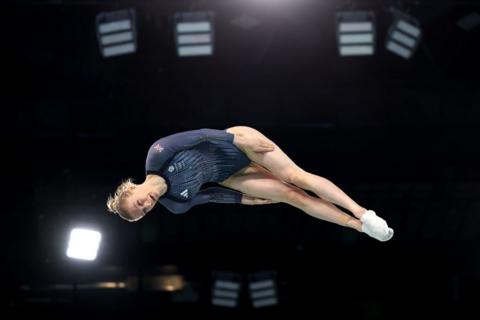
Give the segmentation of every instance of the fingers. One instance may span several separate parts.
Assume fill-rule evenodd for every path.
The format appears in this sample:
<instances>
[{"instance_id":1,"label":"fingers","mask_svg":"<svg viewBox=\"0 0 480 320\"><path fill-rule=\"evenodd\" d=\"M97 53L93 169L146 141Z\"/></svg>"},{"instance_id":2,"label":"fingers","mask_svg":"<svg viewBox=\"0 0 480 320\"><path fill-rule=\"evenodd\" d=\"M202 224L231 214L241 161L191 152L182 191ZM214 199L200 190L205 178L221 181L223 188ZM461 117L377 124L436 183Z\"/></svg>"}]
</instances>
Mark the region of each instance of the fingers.
<instances>
[{"instance_id":1,"label":"fingers","mask_svg":"<svg viewBox=\"0 0 480 320\"><path fill-rule=\"evenodd\" d=\"M254 204L266 204L277 203L277 202L270 199L264 199L258 198L254 198L253 200Z\"/></svg>"},{"instance_id":2,"label":"fingers","mask_svg":"<svg viewBox=\"0 0 480 320\"><path fill-rule=\"evenodd\" d=\"M258 198L246 195L243 195L242 202L243 204L250 205L260 205L265 204L278 203L278 201L276 201L269 199Z\"/></svg>"},{"instance_id":3,"label":"fingers","mask_svg":"<svg viewBox=\"0 0 480 320\"><path fill-rule=\"evenodd\" d=\"M270 142L261 141L260 143L256 145L255 152L270 152L274 150L275 149L273 144L269 143Z\"/></svg>"},{"instance_id":4,"label":"fingers","mask_svg":"<svg viewBox=\"0 0 480 320\"><path fill-rule=\"evenodd\" d=\"M263 142L263 144L264 148L268 150L269 151L273 151L274 149L274 144L273 144L269 142Z\"/></svg>"}]
</instances>

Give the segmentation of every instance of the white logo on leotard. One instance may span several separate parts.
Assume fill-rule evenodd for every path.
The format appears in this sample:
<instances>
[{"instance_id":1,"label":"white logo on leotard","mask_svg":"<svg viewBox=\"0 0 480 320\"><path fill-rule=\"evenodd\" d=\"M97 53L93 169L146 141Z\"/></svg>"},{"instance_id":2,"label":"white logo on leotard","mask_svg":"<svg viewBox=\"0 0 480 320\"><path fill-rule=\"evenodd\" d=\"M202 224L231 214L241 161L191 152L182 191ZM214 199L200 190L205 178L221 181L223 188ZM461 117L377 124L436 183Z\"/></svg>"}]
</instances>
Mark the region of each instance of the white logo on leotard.
<instances>
[{"instance_id":1,"label":"white logo on leotard","mask_svg":"<svg viewBox=\"0 0 480 320\"><path fill-rule=\"evenodd\" d=\"M169 166L168 170L169 172L173 172L174 170L174 166Z\"/></svg>"},{"instance_id":2,"label":"white logo on leotard","mask_svg":"<svg viewBox=\"0 0 480 320\"><path fill-rule=\"evenodd\" d=\"M188 198L188 189L185 189L185 190L181 192L181 195L185 197L186 198Z\"/></svg>"}]
</instances>

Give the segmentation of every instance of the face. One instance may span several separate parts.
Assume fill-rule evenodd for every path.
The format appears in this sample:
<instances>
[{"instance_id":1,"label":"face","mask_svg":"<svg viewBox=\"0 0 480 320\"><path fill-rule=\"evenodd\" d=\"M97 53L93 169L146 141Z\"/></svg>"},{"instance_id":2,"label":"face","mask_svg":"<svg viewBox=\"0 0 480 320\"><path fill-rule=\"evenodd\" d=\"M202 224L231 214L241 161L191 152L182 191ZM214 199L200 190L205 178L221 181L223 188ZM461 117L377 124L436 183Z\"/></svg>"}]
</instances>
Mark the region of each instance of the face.
<instances>
[{"instance_id":1,"label":"face","mask_svg":"<svg viewBox=\"0 0 480 320\"><path fill-rule=\"evenodd\" d=\"M137 221L145 216L148 212L152 210L157 201L158 195L145 189L138 185L130 188L130 195L125 198L124 203L125 209L128 213L132 219L131 222Z\"/></svg>"}]
</instances>

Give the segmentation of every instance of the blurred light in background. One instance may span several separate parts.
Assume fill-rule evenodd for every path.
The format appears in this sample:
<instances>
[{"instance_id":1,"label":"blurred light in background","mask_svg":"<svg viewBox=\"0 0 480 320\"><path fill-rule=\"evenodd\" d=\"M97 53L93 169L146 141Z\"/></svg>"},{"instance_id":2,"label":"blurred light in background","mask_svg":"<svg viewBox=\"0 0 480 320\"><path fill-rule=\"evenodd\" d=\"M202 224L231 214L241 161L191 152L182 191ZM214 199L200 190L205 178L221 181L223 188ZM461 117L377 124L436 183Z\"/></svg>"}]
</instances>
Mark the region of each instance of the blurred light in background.
<instances>
[{"instance_id":1,"label":"blurred light in background","mask_svg":"<svg viewBox=\"0 0 480 320\"><path fill-rule=\"evenodd\" d=\"M346 11L344 12L337 12L336 17L337 29L337 36L339 52L341 56L366 55L373 55L375 46L375 17L373 12L359 11Z\"/></svg>"},{"instance_id":2,"label":"blurred light in background","mask_svg":"<svg viewBox=\"0 0 480 320\"><path fill-rule=\"evenodd\" d=\"M235 18L231 21L231 24L242 29L246 30L250 30L256 27L260 24L259 20L251 16L243 14Z\"/></svg>"},{"instance_id":3,"label":"blurred light in background","mask_svg":"<svg viewBox=\"0 0 480 320\"><path fill-rule=\"evenodd\" d=\"M410 59L418 46L421 36L421 31L418 20L406 14L394 10L394 21L388 32L386 45L386 49L406 59Z\"/></svg>"},{"instance_id":4,"label":"blurred light in background","mask_svg":"<svg viewBox=\"0 0 480 320\"><path fill-rule=\"evenodd\" d=\"M278 299L276 279L276 274L273 270L268 272L263 272L251 274L248 277L249 285L248 285L250 297L252 304L254 308L258 308L277 305L278 303Z\"/></svg>"},{"instance_id":5,"label":"blurred light in background","mask_svg":"<svg viewBox=\"0 0 480 320\"><path fill-rule=\"evenodd\" d=\"M475 28L479 25L480 25L480 14L476 12L473 12L463 17L457 21L457 25L463 29L467 31L473 30Z\"/></svg>"},{"instance_id":6,"label":"blurred light in background","mask_svg":"<svg viewBox=\"0 0 480 320\"><path fill-rule=\"evenodd\" d=\"M184 275L179 274L177 266L173 265L164 265L157 271L155 275L148 275L143 278L143 287L145 290L162 291L171 292L183 290L185 284Z\"/></svg>"},{"instance_id":7,"label":"blurred light in background","mask_svg":"<svg viewBox=\"0 0 480 320\"><path fill-rule=\"evenodd\" d=\"M97 36L101 53L105 57L110 57L128 54L136 52L137 46L135 11L134 9L128 9L116 11L99 13L96 18Z\"/></svg>"},{"instance_id":8,"label":"blurred light in background","mask_svg":"<svg viewBox=\"0 0 480 320\"><path fill-rule=\"evenodd\" d=\"M213 279L214 279L212 291L212 296L211 301L212 305L217 306L228 307L233 308L238 306L239 299L241 286L241 275L233 273L221 272L213 272Z\"/></svg>"},{"instance_id":9,"label":"blurred light in background","mask_svg":"<svg viewBox=\"0 0 480 320\"><path fill-rule=\"evenodd\" d=\"M175 22L175 37L177 50L177 54L182 57L189 56L200 56L213 55L214 37L213 23L214 17L213 12L189 12L187 13L177 13L174 18Z\"/></svg>"},{"instance_id":10,"label":"blurred light in background","mask_svg":"<svg viewBox=\"0 0 480 320\"><path fill-rule=\"evenodd\" d=\"M92 230L77 228L75 228L71 231L66 254L68 257L83 260L96 260L97 254L101 239L101 235L100 232Z\"/></svg>"}]
</instances>

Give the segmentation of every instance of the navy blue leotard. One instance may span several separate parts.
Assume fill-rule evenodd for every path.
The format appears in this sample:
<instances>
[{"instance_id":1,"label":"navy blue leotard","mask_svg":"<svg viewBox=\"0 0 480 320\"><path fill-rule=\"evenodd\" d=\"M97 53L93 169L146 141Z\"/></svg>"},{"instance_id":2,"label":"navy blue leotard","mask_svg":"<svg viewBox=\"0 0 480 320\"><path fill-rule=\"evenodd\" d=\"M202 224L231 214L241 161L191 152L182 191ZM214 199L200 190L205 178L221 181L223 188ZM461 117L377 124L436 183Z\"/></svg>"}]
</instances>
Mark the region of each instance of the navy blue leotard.
<instances>
[{"instance_id":1,"label":"navy blue leotard","mask_svg":"<svg viewBox=\"0 0 480 320\"><path fill-rule=\"evenodd\" d=\"M220 182L226 179L239 170L250 164L251 160L233 143L234 135L224 130L210 129L205 128L176 133L162 138L153 143L149 149L146 160L146 174L156 174L162 176L167 184L167 192L160 197L158 202L174 213L184 213L193 206L207 202L228 203L241 203L242 193L222 187L211 187L200 190L203 184L209 182Z\"/></svg>"}]
</instances>

